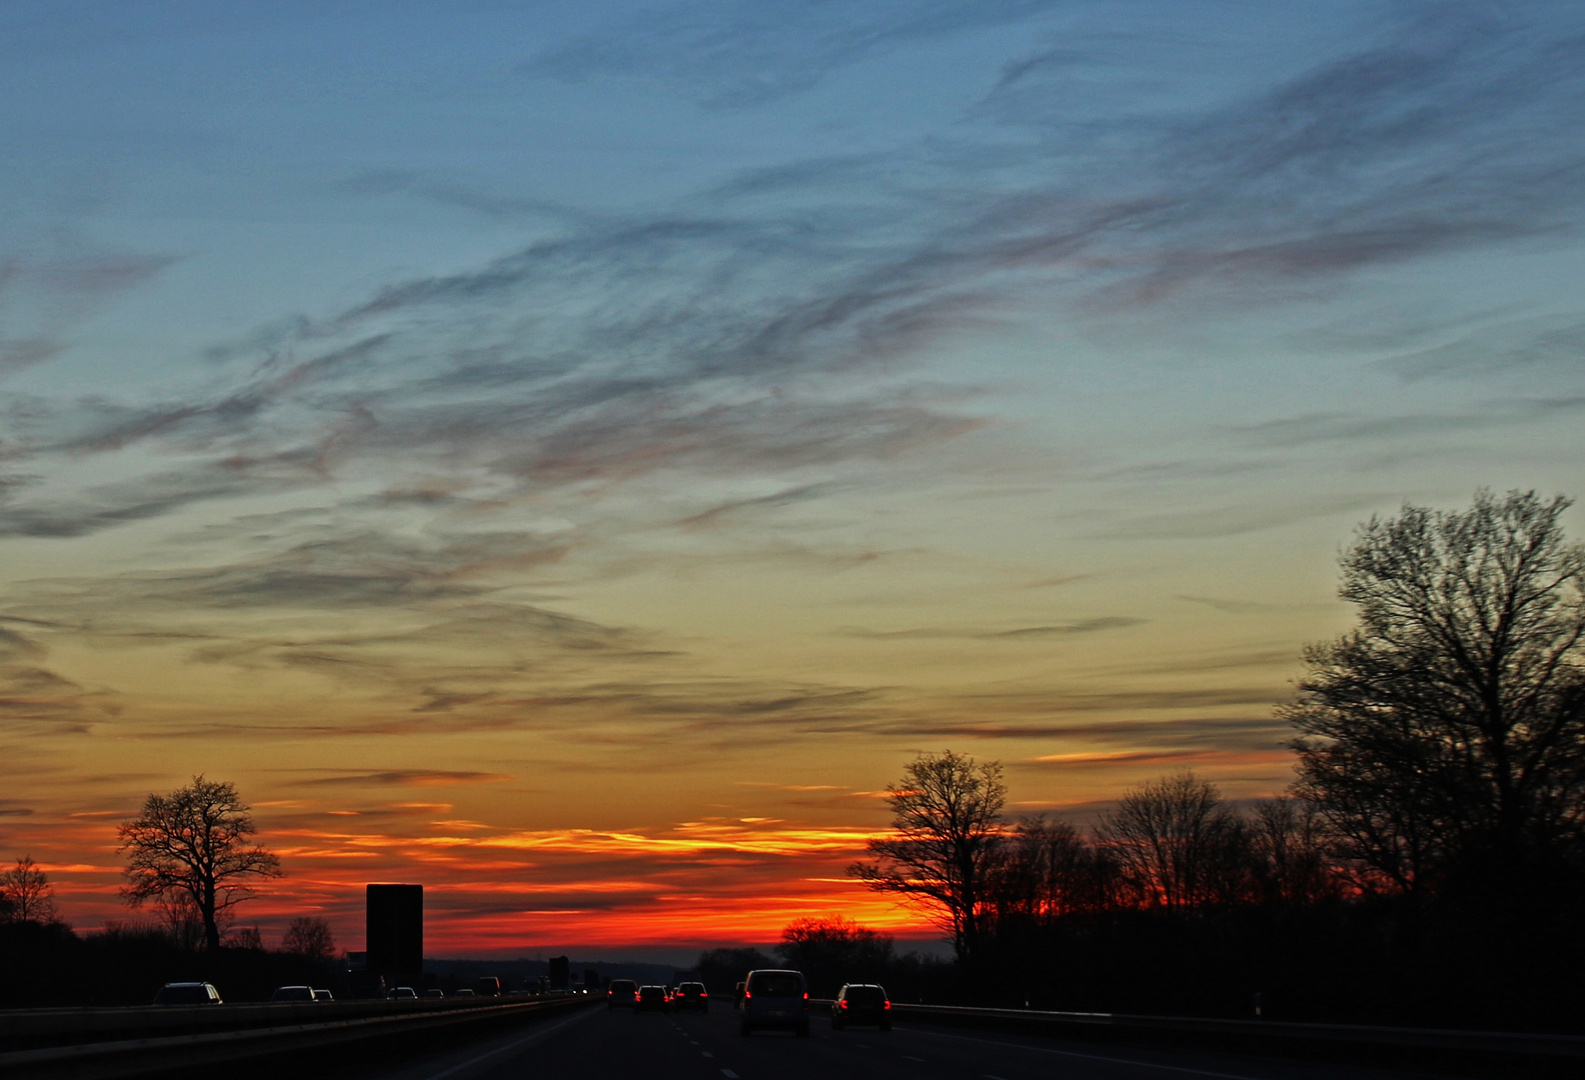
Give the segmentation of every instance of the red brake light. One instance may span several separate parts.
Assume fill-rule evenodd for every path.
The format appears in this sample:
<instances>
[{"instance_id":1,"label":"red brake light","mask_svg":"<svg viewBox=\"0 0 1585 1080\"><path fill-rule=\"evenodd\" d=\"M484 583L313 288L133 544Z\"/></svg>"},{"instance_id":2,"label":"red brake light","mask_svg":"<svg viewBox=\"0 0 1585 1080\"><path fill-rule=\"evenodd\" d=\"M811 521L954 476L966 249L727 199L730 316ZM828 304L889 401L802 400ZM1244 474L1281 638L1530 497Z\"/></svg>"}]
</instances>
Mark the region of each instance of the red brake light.
<instances>
[{"instance_id":1,"label":"red brake light","mask_svg":"<svg viewBox=\"0 0 1585 1080\"><path fill-rule=\"evenodd\" d=\"M888 1000L886 1000L883 1005L883 1009L891 1009L891 1002Z\"/></svg>"},{"instance_id":2,"label":"red brake light","mask_svg":"<svg viewBox=\"0 0 1585 1080\"><path fill-rule=\"evenodd\" d=\"M809 998L809 994L806 990L803 994L803 1000L807 1001Z\"/></svg>"},{"instance_id":3,"label":"red brake light","mask_svg":"<svg viewBox=\"0 0 1585 1080\"><path fill-rule=\"evenodd\" d=\"M743 995L745 1000L751 999L752 995L746 988Z\"/></svg>"},{"instance_id":4,"label":"red brake light","mask_svg":"<svg viewBox=\"0 0 1585 1080\"><path fill-rule=\"evenodd\" d=\"M849 1008L849 1003L845 998L839 1002L840 1008L845 1009Z\"/></svg>"}]
</instances>

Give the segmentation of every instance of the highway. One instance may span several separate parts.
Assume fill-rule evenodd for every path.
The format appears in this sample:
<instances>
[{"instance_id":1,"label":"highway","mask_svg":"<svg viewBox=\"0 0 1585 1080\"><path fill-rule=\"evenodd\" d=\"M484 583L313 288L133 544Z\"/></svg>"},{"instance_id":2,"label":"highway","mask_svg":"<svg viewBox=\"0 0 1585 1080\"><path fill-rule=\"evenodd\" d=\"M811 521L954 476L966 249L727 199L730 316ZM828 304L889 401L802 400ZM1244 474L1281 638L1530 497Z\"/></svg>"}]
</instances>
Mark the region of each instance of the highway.
<instances>
[{"instance_id":1,"label":"highway","mask_svg":"<svg viewBox=\"0 0 1585 1080\"><path fill-rule=\"evenodd\" d=\"M641 1077L645 1080L968 1080L1086 1080L1384 1080L1424 1075L1224 1053L1172 1051L1110 1043L1075 1042L989 1032L897 1024L889 1033L862 1027L833 1032L828 1019L816 1010L809 1039L774 1031L740 1036L733 1010L719 1007L708 1013L639 1014L597 1006L396 1066L338 1072L362 1080L518 1080L526 1076Z\"/></svg>"}]
</instances>

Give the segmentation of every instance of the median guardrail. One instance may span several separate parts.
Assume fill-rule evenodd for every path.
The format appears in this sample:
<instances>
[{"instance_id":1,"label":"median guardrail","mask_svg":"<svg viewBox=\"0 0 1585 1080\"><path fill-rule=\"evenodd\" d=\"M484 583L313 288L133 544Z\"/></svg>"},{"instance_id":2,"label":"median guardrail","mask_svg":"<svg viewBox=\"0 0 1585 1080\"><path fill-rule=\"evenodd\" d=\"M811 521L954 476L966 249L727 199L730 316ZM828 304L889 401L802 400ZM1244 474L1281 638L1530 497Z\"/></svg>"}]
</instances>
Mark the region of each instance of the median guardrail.
<instances>
[{"instance_id":1,"label":"median guardrail","mask_svg":"<svg viewBox=\"0 0 1585 1080\"><path fill-rule=\"evenodd\" d=\"M894 1003L892 1011L896 1019L966 1026L986 1026L1070 1034L1101 1029L1120 1034L1154 1032L1220 1036L1244 1039L1382 1046L1567 1058L1585 1058L1585 1037L1561 1035L1369 1026L1277 1021L1151 1016L1143 1015L946 1006Z\"/></svg>"},{"instance_id":2,"label":"median guardrail","mask_svg":"<svg viewBox=\"0 0 1585 1080\"><path fill-rule=\"evenodd\" d=\"M1158 1017L1108 1012L1050 1012L1038 1009L975 1009L961 1005L914 1005L892 1002L892 1017L904 1021L1055 1036L1132 1040L1173 1040L1216 1044L1220 1048L1259 1048L1276 1051L1296 1051L1307 1057L1328 1049L1349 1057L1349 1051L1433 1051L1439 1055L1471 1055L1492 1064L1552 1061L1572 1070L1585 1055L1585 1037L1502 1031L1464 1031L1436 1028L1381 1028L1367 1024L1331 1024L1268 1020L1219 1020L1207 1017ZM830 1001L809 1001L814 1009L830 1009Z\"/></svg>"},{"instance_id":3,"label":"median guardrail","mask_svg":"<svg viewBox=\"0 0 1585 1080\"><path fill-rule=\"evenodd\" d=\"M45 1080L70 1077L74 1080L109 1080L206 1065L215 1065L461 1025L506 1022L532 1014L566 1010L590 1004L593 997L572 996L551 998L448 999L310 1004L197 1006L170 1008L9 1010L0 1014L0 1045L49 1040L50 1044L0 1052L0 1076Z\"/></svg>"}]
</instances>

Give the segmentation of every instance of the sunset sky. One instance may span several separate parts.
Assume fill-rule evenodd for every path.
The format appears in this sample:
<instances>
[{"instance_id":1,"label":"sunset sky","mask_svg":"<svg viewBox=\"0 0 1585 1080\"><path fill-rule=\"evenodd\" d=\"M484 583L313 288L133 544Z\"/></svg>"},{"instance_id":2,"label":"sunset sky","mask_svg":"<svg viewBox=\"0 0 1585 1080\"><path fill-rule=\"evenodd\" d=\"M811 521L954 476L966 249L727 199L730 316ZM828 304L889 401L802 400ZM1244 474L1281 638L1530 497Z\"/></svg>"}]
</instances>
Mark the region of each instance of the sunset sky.
<instances>
[{"instance_id":1,"label":"sunset sky","mask_svg":"<svg viewBox=\"0 0 1585 1080\"><path fill-rule=\"evenodd\" d=\"M114 825L197 773L236 783L288 873L241 913L273 945L293 914L326 914L344 947L361 948L364 881L423 882L430 955L645 955L774 938L792 917L840 913L913 939L932 931L842 874L887 818L883 790L917 753L948 748L1005 764L1012 813L1057 812L1083 822L1134 783L1189 766L1239 799L1282 791L1291 775L1274 707L1291 693L1303 645L1347 629L1334 560L1359 521L1410 501L1456 509L1480 487L1585 495L1585 4L1557 3L920 0L627 3L143 3L9 0L0 13L0 859L36 858L79 931L138 915L119 903Z\"/></svg>"}]
</instances>

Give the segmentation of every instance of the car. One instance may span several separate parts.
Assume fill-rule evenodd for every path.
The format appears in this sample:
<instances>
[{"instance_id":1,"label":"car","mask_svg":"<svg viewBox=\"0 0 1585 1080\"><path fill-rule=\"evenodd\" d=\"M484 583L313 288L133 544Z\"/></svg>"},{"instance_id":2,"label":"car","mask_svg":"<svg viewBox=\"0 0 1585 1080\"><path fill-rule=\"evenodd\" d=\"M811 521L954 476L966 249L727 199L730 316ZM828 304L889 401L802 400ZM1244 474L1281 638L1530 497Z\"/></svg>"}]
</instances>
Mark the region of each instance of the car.
<instances>
[{"instance_id":1,"label":"car","mask_svg":"<svg viewBox=\"0 0 1585 1080\"><path fill-rule=\"evenodd\" d=\"M628 1008L636 1008L639 990L638 984L634 981L629 979L613 979L608 986L607 995L608 1011L619 1007Z\"/></svg>"},{"instance_id":2,"label":"car","mask_svg":"<svg viewBox=\"0 0 1585 1080\"><path fill-rule=\"evenodd\" d=\"M635 1013L645 1011L668 1012L671 1005L670 998L665 987L660 985L646 985L639 988L636 1002L634 1007Z\"/></svg>"},{"instance_id":3,"label":"car","mask_svg":"<svg viewBox=\"0 0 1585 1080\"><path fill-rule=\"evenodd\" d=\"M453 997L476 997L476 991L471 988L462 988L455 991Z\"/></svg>"},{"instance_id":4,"label":"car","mask_svg":"<svg viewBox=\"0 0 1585 1080\"><path fill-rule=\"evenodd\" d=\"M415 990L410 987L400 986L392 989L386 995L388 1000L416 1000L418 996Z\"/></svg>"},{"instance_id":5,"label":"car","mask_svg":"<svg viewBox=\"0 0 1585 1080\"><path fill-rule=\"evenodd\" d=\"M426 998L444 998L444 991L439 988L430 988L425 991L424 996Z\"/></svg>"},{"instance_id":6,"label":"car","mask_svg":"<svg viewBox=\"0 0 1585 1080\"><path fill-rule=\"evenodd\" d=\"M832 1004L831 1019L833 1030L840 1030L851 1024L873 1024L884 1030L891 1030L891 1004L883 987L876 984L844 984Z\"/></svg>"},{"instance_id":7,"label":"car","mask_svg":"<svg viewBox=\"0 0 1585 1080\"><path fill-rule=\"evenodd\" d=\"M759 969L750 972L745 982L739 1020L740 1034L746 1036L761 1028L782 1028L792 1030L796 1036L808 1037L810 1029L808 1006L809 996L805 979L800 971L786 969Z\"/></svg>"},{"instance_id":8,"label":"car","mask_svg":"<svg viewBox=\"0 0 1585 1080\"><path fill-rule=\"evenodd\" d=\"M499 977L479 977L473 986L477 996L496 997L502 996L503 990Z\"/></svg>"},{"instance_id":9,"label":"car","mask_svg":"<svg viewBox=\"0 0 1585 1080\"><path fill-rule=\"evenodd\" d=\"M313 988L303 985L278 987L271 995L270 1003L314 1003L316 1000Z\"/></svg>"},{"instance_id":10,"label":"car","mask_svg":"<svg viewBox=\"0 0 1585 1080\"><path fill-rule=\"evenodd\" d=\"M708 1012L709 1002L709 993L702 982L685 982L678 985L673 997L674 1007L680 1010L687 1009L693 1009L703 1012Z\"/></svg>"},{"instance_id":11,"label":"car","mask_svg":"<svg viewBox=\"0 0 1585 1080\"><path fill-rule=\"evenodd\" d=\"M165 984L157 994L153 1004L161 1006L214 1005L224 1004L215 986L207 982L173 982Z\"/></svg>"},{"instance_id":12,"label":"car","mask_svg":"<svg viewBox=\"0 0 1585 1080\"><path fill-rule=\"evenodd\" d=\"M334 1002L334 997L331 991L327 989L320 989L316 988L313 992L316 1001L322 1003L329 1003Z\"/></svg>"}]
</instances>

